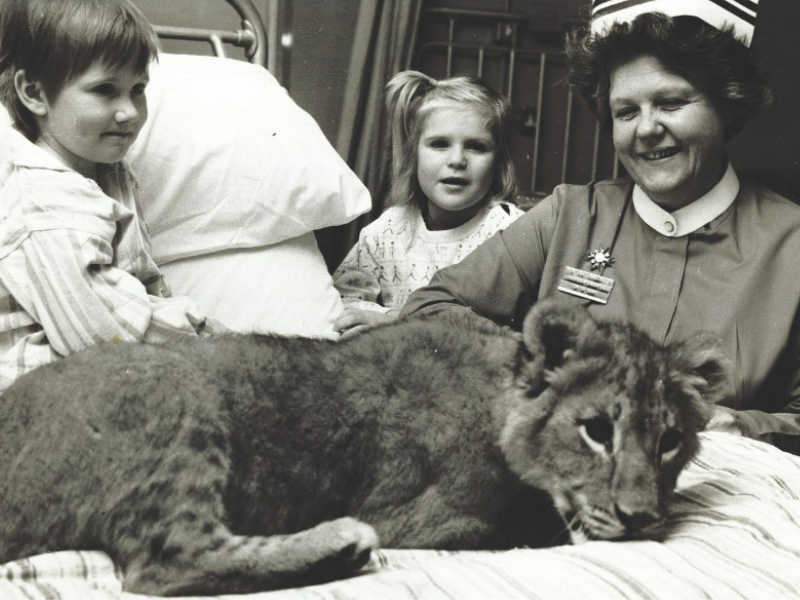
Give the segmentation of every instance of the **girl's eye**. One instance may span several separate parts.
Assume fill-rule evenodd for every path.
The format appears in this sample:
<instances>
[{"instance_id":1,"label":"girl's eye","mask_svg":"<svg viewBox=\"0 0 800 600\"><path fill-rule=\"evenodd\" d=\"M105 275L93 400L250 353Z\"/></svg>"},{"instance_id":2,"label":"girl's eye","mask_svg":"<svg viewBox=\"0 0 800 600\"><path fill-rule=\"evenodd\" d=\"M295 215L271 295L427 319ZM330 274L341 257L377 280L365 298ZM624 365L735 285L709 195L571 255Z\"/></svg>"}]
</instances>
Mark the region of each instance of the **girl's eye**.
<instances>
[{"instance_id":1,"label":"girl's eye","mask_svg":"<svg viewBox=\"0 0 800 600\"><path fill-rule=\"evenodd\" d=\"M449 147L449 145L446 140L438 139L430 142L430 147L440 149Z\"/></svg>"},{"instance_id":2,"label":"girl's eye","mask_svg":"<svg viewBox=\"0 0 800 600\"><path fill-rule=\"evenodd\" d=\"M481 142L474 142L466 144L466 148L475 152L482 153L489 152L490 148L488 145Z\"/></svg>"},{"instance_id":3,"label":"girl's eye","mask_svg":"<svg viewBox=\"0 0 800 600\"><path fill-rule=\"evenodd\" d=\"M133 96L140 96L144 94L146 88L146 84L137 84L132 88L132 92L131 92Z\"/></svg>"},{"instance_id":4,"label":"girl's eye","mask_svg":"<svg viewBox=\"0 0 800 600\"><path fill-rule=\"evenodd\" d=\"M101 84L93 88L93 91L97 94L103 96L113 96L116 92L115 86L109 83Z\"/></svg>"}]
</instances>

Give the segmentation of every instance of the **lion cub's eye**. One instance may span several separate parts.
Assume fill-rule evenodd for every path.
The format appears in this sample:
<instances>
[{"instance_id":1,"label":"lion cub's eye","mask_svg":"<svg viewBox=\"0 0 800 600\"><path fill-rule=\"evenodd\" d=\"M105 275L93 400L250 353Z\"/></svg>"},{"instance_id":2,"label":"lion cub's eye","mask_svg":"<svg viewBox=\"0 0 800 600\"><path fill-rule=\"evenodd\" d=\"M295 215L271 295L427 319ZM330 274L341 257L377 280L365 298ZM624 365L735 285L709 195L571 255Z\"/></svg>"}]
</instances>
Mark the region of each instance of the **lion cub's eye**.
<instances>
[{"instance_id":1,"label":"lion cub's eye","mask_svg":"<svg viewBox=\"0 0 800 600\"><path fill-rule=\"evenodd\" d=\"M596 417L579 422L579 430L581 435L590 447L598 452L611 451L614 429L613 423L604 417Z\"/></svg>"},{"instance_id":2,"label":"lion cub's eye","mask_svg":"<svg viewBox=\"0 0 800 600\"><path fill-rule=\"evenodd\" d=\"M683 435L681 431L674 428L672 428L665 431L660 438L658 451L662 459L669 459L676 454L683 440Z\"/></svg>"}]
</instances>

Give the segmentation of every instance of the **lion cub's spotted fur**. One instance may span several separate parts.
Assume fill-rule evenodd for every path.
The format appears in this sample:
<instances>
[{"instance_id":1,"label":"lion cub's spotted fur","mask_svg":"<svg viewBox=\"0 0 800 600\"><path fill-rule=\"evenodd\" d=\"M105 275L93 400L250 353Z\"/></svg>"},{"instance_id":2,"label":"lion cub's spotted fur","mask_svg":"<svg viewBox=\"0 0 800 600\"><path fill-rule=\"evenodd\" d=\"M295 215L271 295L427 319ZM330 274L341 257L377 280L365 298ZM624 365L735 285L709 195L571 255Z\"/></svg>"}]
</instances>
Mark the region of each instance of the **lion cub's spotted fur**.
<instances>
[{"instance_id":1,"label":"lion cub's spotted fur","mask_svg":"<svg viewBox=\"0 0 800 600\"><path fill-rule=\"evenodd\" d=\"M697 448L697 434L725 377L717 352L702 339L664 350L629 325L591 322L583 309L545 303L531 311L521 336L470 315L410 320L379 328L343 342L248 335L168 347L140 345L97 348L71 356L21 379L3 395L0 412L0 561L62 549L104 549L123 568L125 590L150 594L231 593L304 584L344 576L360 568L378 542L390 547L449 548L496 548L514 543L507 534L525 530L524 520L547 529L546 517L532 509L512 511L526 485L549 492L576 539L633 537L659 523L679 472Z\"/></svg>"}]
</instances>

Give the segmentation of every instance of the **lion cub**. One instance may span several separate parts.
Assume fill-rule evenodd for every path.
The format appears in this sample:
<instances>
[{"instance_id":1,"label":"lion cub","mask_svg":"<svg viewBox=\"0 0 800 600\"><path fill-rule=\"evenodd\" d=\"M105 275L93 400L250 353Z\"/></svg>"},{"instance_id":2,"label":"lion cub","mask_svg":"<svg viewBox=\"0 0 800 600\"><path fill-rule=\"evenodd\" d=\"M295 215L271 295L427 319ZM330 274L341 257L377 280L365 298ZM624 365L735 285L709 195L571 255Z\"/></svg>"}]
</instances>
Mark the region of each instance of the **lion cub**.
<instances>
[{"instance_id":1,"label":"lion cub","mask_svg":"<svg viewBox=\"0 0 800 600\"><path fill-rule=\"evenodd\" d=\"M398 322L342 342L250 335L163 347L136 344L93 348L37 370L6 390L0 408L0 561L63 549L103 549L122 567L126 591L159 595L236 593L313 583L348 575L363 566L379 539L387 547L442 548L501 548L517 542L507 534L533 526L553 530L546 510L511 511L527 488L546 491L575 540L637 537L657 529L679 473L698 447L697 436L727 377L719 353L708 340L698 338L670 348L660 347L630 325L592 321L582 308L542 302L527 316L521 336L468 313Z\"/></svg>"}]
</instances>

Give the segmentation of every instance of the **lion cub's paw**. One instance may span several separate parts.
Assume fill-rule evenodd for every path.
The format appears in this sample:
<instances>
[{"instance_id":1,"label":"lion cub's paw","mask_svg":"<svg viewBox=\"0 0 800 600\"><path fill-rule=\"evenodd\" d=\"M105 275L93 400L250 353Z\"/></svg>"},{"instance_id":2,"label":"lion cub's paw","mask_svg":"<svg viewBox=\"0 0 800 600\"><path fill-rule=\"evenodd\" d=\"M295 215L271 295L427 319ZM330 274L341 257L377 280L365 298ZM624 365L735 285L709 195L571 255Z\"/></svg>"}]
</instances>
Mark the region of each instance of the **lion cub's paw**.
<instances>
[{"instance_id":1,"label":"lion cub's paw","mask_svg":"<svg viewBox=\"0 0 800 600\"><path fill-rule=\"evenodd\" d=\"M352 570L357 570L368 562L371 551L379 547L379 539L374 529L369 525L351 517L346 517L323 523L313 529L320 535L320 541L331 549L331 557L340 560L343 566L347 566Z\"/></svg>"},{"instance_id":2,"label":"lion cub's paw","mask_svg":"<svg viewBox=\"0 0 800 600\"><path fill-rule=\"evenodd\" d=\"M372 550L379 548L379 539L374 529L369 525L353 518L346 517L325 522L305 532L310 545L314 546L314 555L318 558L311 567L309 577L314 580L325 581L348 575L357 571L369 562Z\"/></svg>"}]
</instances>

